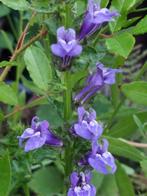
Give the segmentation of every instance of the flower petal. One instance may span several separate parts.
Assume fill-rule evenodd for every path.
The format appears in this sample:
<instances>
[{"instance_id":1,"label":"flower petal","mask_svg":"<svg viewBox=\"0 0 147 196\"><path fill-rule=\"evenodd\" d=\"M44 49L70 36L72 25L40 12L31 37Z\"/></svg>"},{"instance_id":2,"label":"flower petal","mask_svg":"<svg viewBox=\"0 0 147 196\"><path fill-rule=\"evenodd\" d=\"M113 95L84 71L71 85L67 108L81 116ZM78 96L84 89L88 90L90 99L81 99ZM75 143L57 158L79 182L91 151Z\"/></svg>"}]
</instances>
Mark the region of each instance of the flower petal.
<instances>
[{"instance_id":1,"label":"flower petal","mask_svg":"<svg viewBox=\"0 0 147 196\"><path fill-rule=\"evenodd\" d=\"M69 28L69 29L66 30L66 34L65 38L67 42L71 41L76 39L76 33L74 29Z\"/></svg>"},{"instance_id":2,"label":"flower petal","mask_svg":"<svg viewBox=\"0 0 147 196\"><path fill-rule=\"evenodd\" d=\"M51 46L51 50L54 55L61 57L65 57L66 55L66 53L60 45L61 44L52 44Z\"/></svg>"},{"instance_id":3,"label":"flower petal","mask_svg":"<svg viewBox=\"0 0 147 196\"><path fill-rule=\"evenodd\" d=\"M25 145L25 150L24 148L25 152L27 152L41 147L45 144L46 137L45 136L41 137L39 134L38 136L34 136L27 140L26 144Z\"/></svg>"},{"instance_id":4,"label":"flower petal","mask_svg":"<svg viewBox=\"0 0 147 196\"><path fill-rule=\"evenodd\" d=\"M85 107L80 106L82 107L78 107L78 111L77 109L78 114L78 118L79 122L82 122L84 116L86 112L87 111L83 108Z\"/></svg>"},{"instance_id":5,"label":"flower petal","mask_svg":"<svg viewBox=\"0 0 147 196\"><path fill-rule=\"evenodd\" d=\"M74 127L75 133L81 137L85 139L90 140L92 139L92 135L89 130L88 127L88 123L87 125L86 120L83 124L83 122L78 124L75 124Z\"/></svg>"},{"instance_id":6,"label":"flower petal","mask_svg":"<svg viewBox=\"0 0 147 196\"><path fill-rule=\"evenodd\" d=\"M63 27L59 27L57 30L57 39L63 39L64 40L65 39L65 35L66 31L64 27L62 26Z\"/></svg>"},{"instance_id":7,"label":"flower petal","mask_svg":"<svg viewBox=\"0 0 147 196\"><path fill-rule=\"evenodd\" d=\"M77 45L67 54L70 56L77 56L81 54L82 50L82 46L81 45Z\"/></svg>"},{"instance_id":8,"label":"flower petal","mask_svg":"<svg viewBox=\"0 0 147 196\"><path fill-rule=\"evenodd\" d=\"M59 147L63 146L63 143L61 139L60 139L56 136L50 131L48 131L44 134L46 134L46 139L45 144L57 147Z\"/></svg>"},{"instance_id":9,"label":"flower petal","mask_svg":"<svg viewBox=\"0 0 147 196\"><path fill-rule=\"evenodd\" d=\"M74 188L76 186L79 180L79 177L77 172L73 172L70 177L71 184Z\"/></svg>"}]
</instances>

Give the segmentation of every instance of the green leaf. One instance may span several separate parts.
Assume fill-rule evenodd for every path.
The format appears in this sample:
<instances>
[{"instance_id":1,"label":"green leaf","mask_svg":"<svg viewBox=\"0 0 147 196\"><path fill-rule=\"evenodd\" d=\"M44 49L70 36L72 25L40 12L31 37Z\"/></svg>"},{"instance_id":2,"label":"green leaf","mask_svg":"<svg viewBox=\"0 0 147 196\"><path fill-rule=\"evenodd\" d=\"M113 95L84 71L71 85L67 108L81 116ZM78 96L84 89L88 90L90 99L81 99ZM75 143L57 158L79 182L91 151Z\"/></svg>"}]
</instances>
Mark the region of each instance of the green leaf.
<instances>
[{"instance_id":1,"label":"green leaf","mask_svg":"<svg viewBox=\"0 0 147 196\"><path fill-rule=\"evenodd\" d=\"M17 64L18 63L13 61L13 62L6 61L2 61L1 63L0 61L0 67L12 66Z\"/></svg>"},{"instance_id":2,"label":"green leaf","mask_svg":"<svg viewBox=\"0 0 147 196\"><path fill-rule=\"evenodd\" d=\"M13 42L10 37L8 33L2 30L0 30L0 33L1 35L6 48L8 48L12 54L13 51Z\"/></svg>"},{"instance_id":3,"label":"green leaf","mask_svg":"<svg viewBox=\"0 0 147 196\"><path fill-rule=\"evenodd\" d=\"M70 83L71 89L74 88L75 84L87 76L88 72L88 71L84 69L85 70L81 70L73 74L71 74L70 79Z\"/></svg>"},{"instance_id":4,"label":"green leaf","mask_svg":"<svg viewBox=\"0 0 147 196\"><path fill-rule=\"evenodd\" d=\"M0 83L0 101L5 103L8 104L13 105L17 105L18 101L17 96L15 92L12 87L11 87L8 85L4 83Z\"/></svg>"},{"instance_id":5,"label":"green leaf","mask_svg":"<svg viewBox=\"0 0 147 196\"><path fill-rule=\"evenodd\" d=\"M118 196L118 190L116 182L115 177L114 175L107 175L103 177L105 178L104 179L99 191L97 192L97 196Z\"/></svg>"},{"instance_id":6,"label":"green leaf","mask_svg":"<svg viewBox=\"0 0 147 196\"><path fill-rule=\"evenodd\" d=\"M1 158L0 156L0 195L3 196L7 196L8 194L11 181L11 168L10 164L9 155L7 151Z\"/></svg>"},{"instance_id":7,"label":"green leaf","mask_svg":"<svg viewBox=\"0 0 147 196\"><path fill-rule=\"evenodd\" d=\"M86 3L82 0L77 0L75 3L75 11L77 16L78 16L82 15L85 11L86 7Z\"/></svg>"},{"instance_id":8,"label":"green leaf","mask_svg":"<svg viewBox=\"0 0 147 196\"><path fill-rule=\"evenodd\" d=\"M0 17L3 17L9 14L10 13L10 9L2 4L0 6Z\"/></svg>"},{"instance_id":9,"label":"green leaf","mask_svg":"<svg viewBox=\"0 0 147 196\"><path fill-rule=\"evenodd\" d=\"M1 2L7 6L15 10L23 10L21 11L26 10L28 9L28 5L29 5L27 1L25 0L0 0L0 2Z\"/></svg>"},{"instance_id":10,"label":"green leaf","mask_svg":"<svg viewBox=\"0 0 147 196\"><path fill-rule=\"evenodd\" d=\"M128 12L137 2L137 0L113 0L111 6L112 4L112 7L116 9L120 14L126 12Z\"/></svg>"},{"instance_id":11,"label":"green leaf","mask_svg":"<svg viewBox=\"0 0 147 196\"><path fill-rule=\"evenodd\" d=\"M63 121L60 115L59 108L58 108L52 103L48 103L48 105L43 105L39 107L37 111L37 115L41 120L45 119L49 121L51 125L51 127L56 128L60 126L62 126L63 122Z\"/></svg>"},{"instance_id":12,"label":"green leaf","mask_svg":"<svg viewBox=\"0 0 147 196\"><path fill-rule=\"evenodd\" d=\"M40 48L33 46L30 47L26 49L28 50L25 51L24 58L26 65L27 68L29 72L32 79L37 86L41 89L47 91L48 89L48 84L51 80L52 78L52 74L49 60L44 52Z\"/></svg>"},{"instance_id":13,"label":"green leaf","mask_svg":"<svg viewBox=\"0 0 147 196\"><path fill-rule=\"evenodd\" d=\"M106 136L106 137L108 140L110 145L109 148L110 152L111 152L116 155L128 158L128 159L138 162L144 159L144 155L138 150L136 148L117 138L110 137Z\"/></svg>"},{"instance_id":14,"label":"green leaf","mask_svg":"<svg viewBox=\"0 0 147 196\"><path fill-rule=\"evenodd\" d=\"M116 118L117 121L114 126L112 126L108 134L109 136L127 138L131 135L135 134L135 132L138 128L133 118L133 114L129 114L125 116L123 116ZM142 123L146 122L146 120L147 112L134 112L135 115L140 119Z\"/></svg>"},{"instance_id":15,"label":"green leaf","mask_svg":"<svg viewBox=\"0 0 147 196\"><path fill-rule=\"evenodd\" d=\"M135 43L135 38L130 34L126 32L116 35L115 34L112 38L106 39L106 45L109 51L124 57L125 58L127 58L130 53L132 50Z\"/></svg>"},{"instance_id":16,"label":"green leaf","mask_svg":"<svg viewBox=\"0 0 147 196\"><path fill-rule=\"evenodd\" d=\"M127 97L129 99L134 102L138 104L147 105L147 82L141 81L136 81L138 82L133 82L128 84L124 84L122 87L122 91Z\"/></svg>"},{"instance_id":17,"label":"green leaf","mask_svg":"<svg viewBox=\"0 0 147 196\"><path fill-rule=\"evenodd\" d=\"M64 183L62 174L58 171L58 169L52 166L48 166L50 167L43 168L34 173L31 182L30 181L29 186L32 190L40 195L44 196L55 195L60 192L63 188L63 183Z\"/></svg>"},{"instance_id":18,"label":"green leaf","mask_svg":"<svg viewBox=\"0 0 147 196\"><path fill-rule=\"evenodd\" d=\"M146 159L142 161L141 160L140 164L145 176L147 177L147 160Z\"/></svg>"},{"instance_id":19,"label":"green leaf","mask_svg":"<svg viewBox=\"0 0 147 196\"><path fill-rule=\"evenodd\" d=\"M99 190L102 184L104 179L104 175L99 173L95 171L93 171L92 174L92 183L96 188L97 192Z\"/></svg>"},{"instance_id":20,"label":"green leaf","mask_svg":"<svg viewBox=\"0 0 147 196\"><path fill-rule=\"evenodd\" d=\"M116 181L119 191L119 195L122 196L133 196L135 195L134 191L133 186L128 176L123 168L120 163L117 163L117 170L115 174L115 177Z\"/></svg>"},{"instance_id":21,"label":"green leaf","mask_svg":"<svg viewBox=\"0 0 147 196\"><path fill-rule=\"evenodd\" d=\"M144 128L142 123L138 117L137 117L134 113L133 118L140 131L142 132Z\"/></svg>"},{"instance_id":22,"label":"green leaf","mask_svg":"<svg viewBox=\"0 0 147 196\"><path fill-rule=\"evenodd\" d=\"M109 2L109 0L102 0L101 3L101 8L103 8L107 7L107 6Z\"/></svg>"},{"instance_id":23,"label":"green leaf","mask_svg":"<svg viewBox=\"0 0 147 196\"><path fill-rule=\"evenodd\" d=\"M114 32L116 32L120 30L124 25L127 21L127 15L130 11L133 6L137 3L137 0L113 0L111 4L111 7L113 10L117 10L120 15L120 16L115 19L115 21L109 23L111 31Z\"/></svg>"},{"instance_id":24,"label":"green leaf","mask_svg":"<svg viewBox=\"0 0 147 196\"><path fill-rule=\"evenodd\" d=\"M147 32L147 14L144 18L139 21L135 27L134 26L130 32L131 33L135 35L138 35L143 34Z\"/></svg>"}]
</instances>

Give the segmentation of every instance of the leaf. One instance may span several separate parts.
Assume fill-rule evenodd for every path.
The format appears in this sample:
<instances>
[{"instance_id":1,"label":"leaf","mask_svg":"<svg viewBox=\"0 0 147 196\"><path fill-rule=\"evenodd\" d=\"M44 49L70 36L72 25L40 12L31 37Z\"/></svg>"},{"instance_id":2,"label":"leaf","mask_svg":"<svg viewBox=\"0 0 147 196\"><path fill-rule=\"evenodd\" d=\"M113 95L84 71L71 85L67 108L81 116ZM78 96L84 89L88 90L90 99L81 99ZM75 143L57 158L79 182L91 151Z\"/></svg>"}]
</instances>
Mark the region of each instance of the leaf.
<instances>
[{"instance_id":1,"label":"leaf","mask_svg":"<svg viewBox=\"0 0 147 196\"><path fill-rule=\"evenodd\" d=\"M144 128L142 123L138 117L137 117L134 113L133 118L140 131L142 132Z\"/></svg>"},{"instance_id":2,"label":"leaf","mask_svg":"<svg viewBox=\"0 0 147 196\"><path fill-rule=\"evenodd\" d=\"M97 192L99 190L102 184L104 179L104 175L99 173L94 170L92 173L92 180L91 184L93 184L96 188Z\"/></svg>"},{"instance_id":3,"label":"leaf","mask_svg":"<svg viewBox=\"0 0 147 196\"><path fill-rule=\"evenodd\" d=\"M127 158L134 161L138 162L144 159L144 155L138 150L136 148L117 138L110 137L106 136L106 137L108 140L110 145L109 148L110 152L111 152L116 155Z\"/></svg>"},{"instance_id":4,"label":"leaf","mask_svg":"<svg viewBox=\"0 0 147 196\"><path fill-rule=\"evenodd\" d=\"M146 159L142 161L141 160L140 164L145 176L147 177L147 159Z\"/></svg>"},{"instance_id":5,"label":"leaf","mask_svg":"<svg viewBox=\"0 0 147 196\"><path fill-rule=\"evenodd\" d=\"M78 16L82 15L85 11L86 7L86 3L82 0L77 0L75 3L75 11L77 16Z\"/></svg>"},{"instance_id":6,"label":"leaf","mask_svg":"<svg viewBox=\"0 0 147 196\"><path fill-rule=\"evenodd\" d=\"M135 132L138 128L135 122L134 123L133 114L128 114L128 115L117 118L116 119L117 121L114 126L112 126L108 134L109 136L127 138L131 135L135 134ZM134 112L135 115L140 119L142 123L146 122L146 120L147 112Z\"/></svg>"},{"instance_id":7,"label":"leaf","mask_svg":"<svg viewBox=\"0 0 147 196\"><path fill-rule=\"evenodd\" d=\"M138 35L143 34L147 32L147 16L146 16L140 20L135 27L134 26L130 32L131 33L135 35Z\"/></svg>"},{"instance_id":8,"label":"leaf","mask_svg":"<svg viewBox=\"0 0 147 196\"><path fill-rule=\"evenodd\" d=\"M128 176L123 168L119 162L117 164L117 169L115 175L116 182L119 190L119 195L122 196L133 196L135 195L134 191L133 186Z\"/></svg>"},{"instance_id":9,"label":"leaf","mask_svg":"<svg viewBox=\"0 0 147 196\"><path fill-rule=\"evenodd\" d=\"M44 196L55 195L60 192L63 188L63 183L64 183L62 174L59 172L57 168L53 166L48 166L50 167L42 168L33 174L32 180L30 181L29 186L32 190L40 195Z\"/></svg>"},{"instance_id":10,"label":"leaf","mask_svg":"<svg viewBox=\"0 0 147 196\"><path fill-rule=\"evenodd\" d=\"M45 119L49 121L51 126L51 127L56 128L62 126L63 122L63 121L60 115L59 108L58 106L58 108L52 103L48 103L48 105L43 105L39 107L37 111L37 115L41 120Z\"/></svg>"},{"instance_id":11,"label":"leaf","mask_svg":"<svg viewBox=\"0 0 147 196\"><path fill-rule=\"evenodd\" d=\"M109 2L109 0L104 0L102 1L101 2L101 6L99 7L103 8L107 7L107 6Z\"/></svg>"},{"instance_id":12,"label":"leaf","mask_svg":"<svg viewBox=\"0 0 147 196\"><path fill-rule=\"evenodd\" d=\"M8 194L11 181L11 168L10 164L9 155L7 151L1 158L0 156L0 195L3 196L7 196Z\"/></svg>"},{"instance_id":13,"label":"leaf","mask_svg":"<svg viewBox=\"0 0 147 196\"><path fill-rule=\"evenodd\" d=\"M32 79L37 86L41 89L47 91L48 89L48 84L51 80L52 78L52 74L51 70L50 63L45 53L39 48L34 46L30 46L32 47L27 48L24 55L24 59L26 64L26 66L29 72Z\"/></svg>"},{"instance_id":14,"label":"leaf","mask_svg":"<svg viewBox=\"0 0 147 196\"><path fill-rule=\"evenodd\" d=\"M88 72L88 71L84 69L85 70L81 70L73 74L71 74L70 79L70 85L71 89L74 88L75 84L87 76Z\"/></svg>"},{"instance_id":15,"label":"leaf","mask_svg":"<svg viewBox=\"0 0 147 196\"><path fill-rule=\"evenodd\" d=\"M127 58L130 53L132 50L135 43L135 38L130 34L126 32L119 34L112 37L113 38L106 39L106 45L109 51L124 57L125 58Z\"/></svg>"},{"instance_id":16,"label":"leaf","mask_svg":"<svg viewBox=\"0 0 147 196\"><path fill-rule=\"evenodd\" d=\"M1 2L7 6L15 10L19 10L24 11L22 10L27 10L28 8L29 3L25 0L0 0L0 2Z\"/></svg>"},{"instance_id":17,"label":"leaf","mask_svg":"<svg viewBox=\"0 0 147 196\"><path fill-rule=\"evenodd\" d=\"M127 15L130 11L133 6L137 3L137 0L113 0L111 4L111 9L113 10L117 10L120 15L120 16L115 19L115 21L109 23L111 31L114 32L116 32L120 30L124 25L127 21Z\"/></svg>"},{"instance_id":18,"label":"leaf","mask_svg":"<svg viewBox=\"0 0 147 196\"><path fill-rule=\"evenodd\" d=\"M13 105L17 105L18 101L17 96L15 92L12 87L11 87L8 85L4 83L0 83L0 101L5 103L8 104Z\"/></svg>"},{"instance_id":19,"label":"leaf","mask_svg":"<svg viewBox=\"0 0 147 196\"><path fill-rule=\"evenodd\" d=\"M104 179L99 191L97 192L97 196L118 196L118 190L116 182L114 175L108 175L104 176Z\"/></svg>"},{"instance_id":20,"label":"leaf","mask_svg":"<svg viewBox=\"0 0 147 196\"><path fill-rule=\"evenodd\" d=\"M134 102L138 104L147 105L147 82L141 81L135 81L137 82L133 82L128 84L124 84L122 87L122 91L127 97L129 99Z\"/></svg>"},{"instance_id":21,"label":"leaf","mask_svg":"<svg viewBox=\"0 0 147 196\"><path fill-rule=\"evenodd\" d=\"M6 61L2 61L1 63L0 61L0 67L10 66L17 65L17 62L13 61L13 62Z\"/></svg>"},{"instance_id":22,"label":"leaf","mask_svg":"<svg viewBox=\"0 0 147 196\"><path fill-rule=\"evenodd\" d=\"M3 17L9 14L10 13L10 9L2 4L0 6L0 17Z\"/></svg>"},{"instance_id":23,"label":"leaf","mask_svg":"<svg viewBox=\"0 0 147 196\"><path fill-rule=\"evenodd\" d=\"M120 14L126 12L128 12L137 2L137 0L120 0L122 1L118 0L113 0L111 6L112 4L112 7L116 9Z\"/></svg>"},{"instance_id":24,"label":"leaf","mask_svg":"<svg viewBox=\"0 0 147 196\"><path fill-rule=\"evenodd\" d=\"M43 92L40 88L39 90L38 88L34 83L33 81L28 80L23 76L21 76L21 79L23 83L24 87L25 87L36 94L37 95L43 95L44 94L44 90Z\"/></svg>"},{"instance_id":25,"label":"leaf","mask_svg":"<svg viewBox=\"0 0 147 196\"><path fill-rule=\"evenodd\" d=\"M13 51L13 40L11 40L9 34L6 32L2 30L0 30L0 33L2 37L5 47L9 49L12 54Z\"/></svg>"}]
</instances>

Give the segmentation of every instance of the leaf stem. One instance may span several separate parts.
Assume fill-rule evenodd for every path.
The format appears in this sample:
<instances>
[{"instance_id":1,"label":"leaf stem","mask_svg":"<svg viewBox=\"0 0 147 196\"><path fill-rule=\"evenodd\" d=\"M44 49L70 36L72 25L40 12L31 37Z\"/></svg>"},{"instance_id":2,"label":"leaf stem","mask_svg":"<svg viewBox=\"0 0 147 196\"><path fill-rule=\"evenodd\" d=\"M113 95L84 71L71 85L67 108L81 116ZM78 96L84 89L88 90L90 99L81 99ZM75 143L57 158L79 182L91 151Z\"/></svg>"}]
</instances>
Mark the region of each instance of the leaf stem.
<instances>
[{"instance_id":1,"label":"leaf stem","mask_svg":"<svg viewBox=\"0 0 147 196\"><path fill-rule=\"evenodd\" d=\"M132 141L130 141L120 138L120 140L132 146L140 148L147 148L147 143L140 143Z\"/></svg>"}]
</instances>

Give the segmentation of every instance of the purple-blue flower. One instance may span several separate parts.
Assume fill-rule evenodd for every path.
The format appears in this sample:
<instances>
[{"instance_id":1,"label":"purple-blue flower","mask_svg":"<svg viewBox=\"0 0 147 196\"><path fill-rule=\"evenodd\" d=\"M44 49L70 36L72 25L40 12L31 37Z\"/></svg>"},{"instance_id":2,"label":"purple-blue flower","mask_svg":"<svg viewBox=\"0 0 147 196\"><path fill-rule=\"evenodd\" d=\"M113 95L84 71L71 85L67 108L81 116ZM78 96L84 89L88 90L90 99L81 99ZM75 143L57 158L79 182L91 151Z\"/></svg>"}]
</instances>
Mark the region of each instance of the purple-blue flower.
<instances>
[{"instance_id":1,"label":"purple-blue flower","mask_svg":"<svg viewBox=\"0 0 147 196\"><path fill-rule=\"evenodd\" d=\"M70 177L71 184L71 188L69 190L67 195L70 196L95 196L96 194L96 189L93 185L92 186L90 182L91 180L91 174L92 173L88 172L84 174L82 171L79 175L77 172L73 172Z\"/></svg>"},{"instance_id":2,"label":"purple-blue flower","mask_svg":"<svg viewBox=\"0 0 147 196\"><path fill-rule=\"evenodd\" d=\"M91 141L96 140L100 137L103 131L103 128L101 124L99 124L96 120L96 112L92 109L89 110L91 111L87 111L83 108L85 107L78 107L78 122L74 124L73 130L75 134L83 138Z\"/></svg>"},{"instance_id":3,"label":"purple-blue flower","mask_svg":"<svg viewBox=\"0 0 147 196\"><path fill-rule=\"evenodd\" d=\"M95 1L93 0L89 0L88 3L87 11L86 11L83 22L81 27L80 32L78 39L81 40L85 38L86 37L88 37L93 34L96 30L100 28L102 24L106 22L112 21L115 19L112 17L118 16L118 13L115 11L110 11L109 9L105 8L100 9L100 3L95 3Z\"/></svg>"},{"instance_id":4,"label":"purple-blue flower","mask_svg":"<svg viewBox=\"0 0 147 196\"><path fill-rule=\"evenodd\" d=\"M122 71L118 69L115 69L104 67L105 66L101 63L97 63L97 69L91 74L89 76L86 82L86 86L76 95L74 99L76 103L77 102L81 102L81 104L82 104L95 94L98 91L106 84L111 85L115 83L115 77L116 73L118 73Z\"/></svg>"},{"instance_id":5,"label":"purple-blue flower","mask_svg":"<svg viewBox=\"0 0 147 196\"><path fill-rule=\"evenodd\" d=\"M22 147L24 147L24 151L27 152L41 147L46 144L51 146L58 147L59 147L63 145L63 142L56 136L52 133L49 127L49 124L47 120L41 121L40 122L38 117L34 117L32 120L31 124L31 128L29 128L25 129L25 130L21 136L18 136L19 141L19 145Z\"/></svg>"},{"instance_id":6,"label":"purple-blue flower","mask_svg":"<svg viewBox=\"0 0 147 196\"><path fill-rule=\"evenodd\" d=\"M97 171L101 173L106 174L112 173L113 174L116 170L116 166L114 158L110 152L108 152L108 145L109 145L107 140L105 139L103 139L103 144L97 144L97 142L93 142L92 147L92 153L89 154L88 158L87 162L88 160L89 165Z\"/></svg>"},{"instance_id":7,"label":"purple-blue flower","mask_svg":"<svg viewBox=\"0 0 147 196\"><path fill-rule=\"evenodd\" d=\"M82 51L82 47L78 42L76 39L76 34L75 30L70 28L66 30L64 27L59 27L57 31L57 43L51 45L51 50L53 54L62 58L63 58L63 64L64 66L69 64L70 58L76 56L80 55L80 54Z\"/></svg>"}]
</instances>

